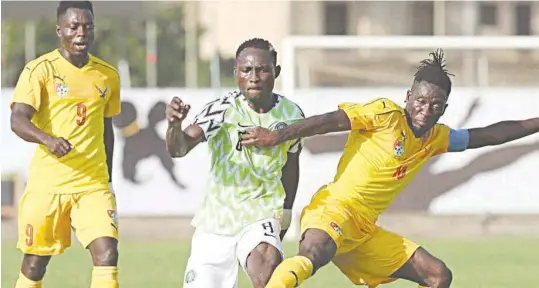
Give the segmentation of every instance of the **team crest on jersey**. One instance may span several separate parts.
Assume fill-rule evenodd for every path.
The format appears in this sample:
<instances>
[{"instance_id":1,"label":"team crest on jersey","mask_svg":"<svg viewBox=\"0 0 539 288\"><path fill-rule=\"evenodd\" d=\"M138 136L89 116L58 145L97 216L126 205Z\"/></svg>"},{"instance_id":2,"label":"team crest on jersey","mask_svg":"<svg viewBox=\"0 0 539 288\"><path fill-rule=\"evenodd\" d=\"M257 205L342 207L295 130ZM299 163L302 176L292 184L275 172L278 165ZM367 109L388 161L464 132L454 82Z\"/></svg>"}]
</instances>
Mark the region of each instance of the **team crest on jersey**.
<instances>
[{"instance_id":1,"label":"team crest on jersey","mask_svg":"<svg viewBox=\"0 0 539 288\"><path fill-rule=\"evenodd\" d=\"M194 282L194 281L196 277L196 272L194 270L190 270L186 275L185 279L185 283L188 284Z\"/></svg>"},{"instance_id":2,"label":"team crest on jersey","mask_svg":"<svg viewBox=\"0 0 539 288\"><path fill-rule=\"evenodd\" d=\"M285 122L280 122L276 124L274 128L274 130L279 130L284 128L288 126Z\"/></svg>"},{"instance_id":3,"label":"team crest on jersey","mask_svg":"<svg viewBox=\"0 0 539 288\"><path fill-rule=\"evenodd\" d=\"M55 91L56 91L59 98L63 98L68 95L67 94L69 89L67 85L64 83L54 83Z\"/></svg>"},{"instance_id":4,"label":"team crest on jersey","mask_svg":"<svg viewBox=\"0 0 539 288\"><path fill-rule=\"evenodd\" d=\"M399 139L397 140L396 140L393 147L394 157L397 158L401 157L405 152L404 146L402 141Z\"/></svg>"},{"instance_id":5,"label":"team crest on jersey","mask_svg":"<svg viewBox=\"0 0 539 288\"><path fill-rule=\"evenodd\" d=\"M95 87L97 90L100 97L104 99L108 91L108 87L106 87L103 89L102 89L96 85L95 86Z\"/></svg>"}]
</instances>

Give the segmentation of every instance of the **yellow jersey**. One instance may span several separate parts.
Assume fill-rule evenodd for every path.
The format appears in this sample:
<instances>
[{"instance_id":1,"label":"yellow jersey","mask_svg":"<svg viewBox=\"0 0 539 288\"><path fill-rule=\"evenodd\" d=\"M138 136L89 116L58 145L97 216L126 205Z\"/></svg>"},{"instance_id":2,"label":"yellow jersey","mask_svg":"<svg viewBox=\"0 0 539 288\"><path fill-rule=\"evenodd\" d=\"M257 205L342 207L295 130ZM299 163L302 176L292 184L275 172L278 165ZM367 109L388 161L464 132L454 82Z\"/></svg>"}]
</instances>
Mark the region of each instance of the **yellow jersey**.
<instances>
[{"instance_id":1,"label":"yellow jersey","mask_svg":"<svg viewBox=\"0 0 539 288\"><path fill-rule=\"evenodd\" d=\"M447 152L450 128L444 125L438 124L422 137L415 137L408 124L404 109L388 99L378 99L365 104L344 103L338 106L349 116L352 128L340 159L335 179L325 187L335 199L359 212L364 212L363 215L373 222L390 205L398 194L414 177L430 157Z\"/></svg>"},{"instance_id":2,"label":"yellow jersey","mask_svg":"<svg viewBox=\"0 0 539 288\"><path fill-rule=\"evenodd\" d=\"M88 63L82 68L76 67L63 57L58 49L27 63L20 75L11 103L22 103L32 106L35 111L32 121L37 128L52 136L65 138L72 146L72 150L62 158L58 158L43 145L38 145L31 161L26 191L60 194L78 193L108 188L108 172L104 142L104 118L112 117L120 113L120 81L118 72L114 67L102 60L90 54Z\"/></svg>"}]
</instances>

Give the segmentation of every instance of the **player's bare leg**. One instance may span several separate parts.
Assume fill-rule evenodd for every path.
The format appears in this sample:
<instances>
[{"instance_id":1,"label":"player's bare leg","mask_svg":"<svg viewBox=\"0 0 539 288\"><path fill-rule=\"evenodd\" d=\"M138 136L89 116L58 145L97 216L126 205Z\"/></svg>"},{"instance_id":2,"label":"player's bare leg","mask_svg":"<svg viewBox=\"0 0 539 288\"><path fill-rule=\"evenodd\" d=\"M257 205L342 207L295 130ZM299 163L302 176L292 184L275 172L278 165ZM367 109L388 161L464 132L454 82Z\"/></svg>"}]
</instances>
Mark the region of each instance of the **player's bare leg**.
<instances>
[{"instance_id":1,"label":"player's bare leg","mask_svg":"<svg viewBox=\"0 0 539 288\"><path fill-rule=\"evenodd\" d=\"M452 273L442 261L429 253L424 249L420 247L405 264L389 277L404 279L412 281L424 287L437 288L449 288L452 281Z\"/></svg>"},{"instance_id":2,"label":"player's bare leg","mask_svg":"<svg viewBox=\"0 0 539 288\"><path fill-rule=\"evenodd\" d=\"M117 247L118 243L117 239L110 237L103 237L92 241L88 247L91 253L94 265L95 266L117 266L119 256Z\"/></svg>"},{"instance_id":3,"label":"player's bare leg","mask_svg":"<svg viewBox=\"0 0 539 288\"><path fill-rule=\"evenodd\" d=\"M27 288L34 287L38 288L41 287L41 281L44 277L46 270L46 268L52 256L41 256L29 254L25 254L22 262L21 273L18 279L15 288Z\"/></svg>"},{"instance_id":4,"label":"player's bare leg","mask_svg":"<svg viewBox=\"0 0 539 288\"><path fill-rule=\"evenodd\" d=\"M310 259L312 263L313 267L312 272L313 276L317 270L326 265L333 259L337 250L337 246L333 239L324 231L317 229L307 229L300 241L299 251L298 255L306 257Z\"/></svg>"},{"instance_id":5,"label":"player's bare leg","mask_svg":"<svg viewBox=\"0 0 539 288\"><path fill-rule=\"evenodd\" d=\"M119 255L117 247L118 243L117 239L110 237L103 237L92 241L88 247L92 256L94 266L92 276L92 281L91 288L115 288L119 287L118 280L118 271L117 266Z\"/></svg>"},{"instance_id":6,"label":"player's bare leg","mask_svg":"<svg viewBox=\"0 0 539 288\"><path fill-rule=\"evenodd\" d=\"M332 260L337 250L337 246L333 239L324 231L317 229L308 229L304 233L300 242L299 252L297 256L284 260L275 270L271 278L266 287L277 288L297 287L305 280L313 275L317 270L326 265Z\"/></svg>"},{"instance_id":7,"label":"player's bare leg","mask_svg":"<svg viewBox=\"0 0 539 288\"><path fill-rule=\"evenodd\" d=\"M281 254L277 248L267 243L261 243L248 255L246 262L246 271L250 278L253 284L253 288L263 288L268 282L273 272L277 266L281 263L283 259Z\"/></svg>"}]
</instances>

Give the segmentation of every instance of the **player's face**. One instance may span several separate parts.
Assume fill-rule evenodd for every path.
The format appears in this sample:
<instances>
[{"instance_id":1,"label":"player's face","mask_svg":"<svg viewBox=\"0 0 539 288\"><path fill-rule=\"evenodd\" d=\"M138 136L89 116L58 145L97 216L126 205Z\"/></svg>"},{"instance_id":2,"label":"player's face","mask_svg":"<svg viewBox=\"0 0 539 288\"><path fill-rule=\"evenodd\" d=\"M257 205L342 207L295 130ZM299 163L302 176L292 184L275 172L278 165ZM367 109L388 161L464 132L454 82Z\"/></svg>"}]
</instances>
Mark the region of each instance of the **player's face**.
<instances>
[{"instance_id":1,"label":"player's face","mask_svg":"<svg viewBox=\"0 0 539 288\"><path fill-rule=\"evenodd\" d=\"M249 99L256 100L266 97L271 97L276 77L278 77L280 70L280 66L274 66L270 52L265 50L254 48L247 48L241 52L237 59L234 72L236 77L239 88L243 95Z\"/></svg>"},{"instance_id":2,"label":"player's face","mask_svg":"<svg viewBox=\"0 0 539 288\"><path fill-rule=\"evenodd\" d=\"M62 48L67 51L71 55L79 56L87 54L90 47L94 40L94 18L92 13L88 9L69 8L63 17L61 17L57 26L57 34L60 38Z\"/></svg>"},{"instance_id":3,"label":"player's face","mask_svg":"<svg viewBox=\"0 0 539 288\"><path fill-rule=\"evenodd\" d=\"M426 82L422 82L420 83L415 83L410 91L408 91L406 105L406 109L409 115L414 130L420 133L424 133L433 127L444 113L447 106L447 93L443 90L436 86Z\"/></svg>"}]
</instances>

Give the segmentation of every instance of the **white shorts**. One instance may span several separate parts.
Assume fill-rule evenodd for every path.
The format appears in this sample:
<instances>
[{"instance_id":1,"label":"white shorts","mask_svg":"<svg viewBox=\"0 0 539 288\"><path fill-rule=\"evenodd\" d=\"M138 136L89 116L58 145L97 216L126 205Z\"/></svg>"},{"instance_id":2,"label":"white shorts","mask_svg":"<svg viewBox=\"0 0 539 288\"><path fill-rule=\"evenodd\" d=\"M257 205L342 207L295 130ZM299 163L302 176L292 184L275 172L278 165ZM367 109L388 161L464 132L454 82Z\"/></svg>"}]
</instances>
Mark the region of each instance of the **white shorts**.
<instances>
[{"instance_id":1,"label":"white shorts","mask_svg":"<svg viewBox=\"0 0 539 288\"><path fill-rule=\"evenodd\" d=\"M252 251L261 243L267 243L277 248L283 258L282 244L279 236L280 232L280 227L277 219L271 218L258 221L245 227L241 232L233 236L220 235L208 233L197 227L192 239L191 252L187 265L184 280L184 287L193 288L235 288L238 284L238 263L245 271L247 258Z\"/></svg>"}]
</instances>

